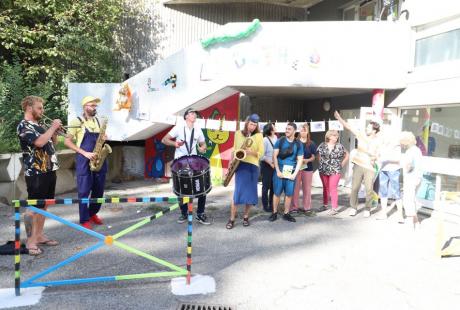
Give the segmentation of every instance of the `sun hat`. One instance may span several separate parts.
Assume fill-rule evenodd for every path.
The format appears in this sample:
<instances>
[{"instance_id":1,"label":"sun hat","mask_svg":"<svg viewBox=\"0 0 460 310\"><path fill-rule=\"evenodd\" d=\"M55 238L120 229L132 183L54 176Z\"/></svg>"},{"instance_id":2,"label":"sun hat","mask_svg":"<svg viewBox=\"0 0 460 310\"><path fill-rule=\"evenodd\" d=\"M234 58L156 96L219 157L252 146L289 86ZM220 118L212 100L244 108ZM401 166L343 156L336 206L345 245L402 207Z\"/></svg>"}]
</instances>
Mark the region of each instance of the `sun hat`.
<instances>
[{"instance_id":1,"label":"sun hat","mask_svg":"<svg viewBox=\"0 0 460 310\"><path fill-rule=\"evenodd\" d=\"M81 103L83 107L84 106L89 103L92 102L97 103L95 104L99 104L101 101L101 99L91 96L86 96L82 99Z\"/></svg>"}]
</instances>

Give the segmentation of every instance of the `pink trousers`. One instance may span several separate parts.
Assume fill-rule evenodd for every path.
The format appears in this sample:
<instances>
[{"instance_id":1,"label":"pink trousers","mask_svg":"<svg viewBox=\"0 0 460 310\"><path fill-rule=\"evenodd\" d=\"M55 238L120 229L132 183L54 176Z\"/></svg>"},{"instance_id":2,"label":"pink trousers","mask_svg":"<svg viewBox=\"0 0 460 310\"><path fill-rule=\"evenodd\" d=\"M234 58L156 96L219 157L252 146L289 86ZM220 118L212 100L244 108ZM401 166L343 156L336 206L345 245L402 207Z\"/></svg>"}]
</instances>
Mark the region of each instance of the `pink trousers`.
<instances>
[{"instance_id":1,"label":"pink trousers","mask_svg":"<svg viewBox=\"0 0 460 310\"><path fill-rule=\"evenodd\" d=\"M331 199L331 205L333 209L337 209L338 207L338 189L337 191L339 181L341 176L340 174L328 175L326 175L320 174L320 178L322 182L323 186L323 205L327 207L329 200L329 195Z\"/></svg>"},{"instance_id":2,"label":"pink trousers","mask_svg":"<svg viewBox=\"0 0 460 310\"><path fill-rule=\"evenodd\" d=\"M294 210L299 209L298 202L299 200L300 188L302 188L303 196L303 206L304 210L311 210L311 193L312 179L313 171L303 171L303 170L298 173L295 181L295 185L294 192L291 203L290 210Z\"/></svg>"}]
</instances>

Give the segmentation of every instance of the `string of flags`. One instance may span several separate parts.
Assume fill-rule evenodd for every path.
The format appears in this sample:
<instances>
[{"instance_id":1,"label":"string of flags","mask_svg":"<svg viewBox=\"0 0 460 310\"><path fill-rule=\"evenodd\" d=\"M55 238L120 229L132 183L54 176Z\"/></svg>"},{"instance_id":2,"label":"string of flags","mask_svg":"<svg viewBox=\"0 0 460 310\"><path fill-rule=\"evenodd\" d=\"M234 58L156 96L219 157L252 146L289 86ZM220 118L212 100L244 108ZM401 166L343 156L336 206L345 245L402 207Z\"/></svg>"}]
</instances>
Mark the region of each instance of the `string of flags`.
<instances>
[{"instance_id":1,"label":"string of flags","mask_svg":"<svg viewBox=\"0 0 460 310\"><path fill-rule=\"evenodd\" d=\"M241 122L225 120L207 119L197 118L195 124L195 128L228 131L233 132L243 128L245 122ZM344 129L341 123L336 120L322 120L324 121L296 122L298 131L305 122L310 126L310 132L324 132L327 130L336 130L341 131ZM172 125L179 125L185 123L183 116L169 115L157 115L149 119L156 123L160 123ZM284 133L289 122L282 122L274 121L276 132ZM359 126L361 120L357 119L348 119L347 122L353 126ZM259 126L261 130L268 122L259 122Z\"/></svg>"}]
</instances>

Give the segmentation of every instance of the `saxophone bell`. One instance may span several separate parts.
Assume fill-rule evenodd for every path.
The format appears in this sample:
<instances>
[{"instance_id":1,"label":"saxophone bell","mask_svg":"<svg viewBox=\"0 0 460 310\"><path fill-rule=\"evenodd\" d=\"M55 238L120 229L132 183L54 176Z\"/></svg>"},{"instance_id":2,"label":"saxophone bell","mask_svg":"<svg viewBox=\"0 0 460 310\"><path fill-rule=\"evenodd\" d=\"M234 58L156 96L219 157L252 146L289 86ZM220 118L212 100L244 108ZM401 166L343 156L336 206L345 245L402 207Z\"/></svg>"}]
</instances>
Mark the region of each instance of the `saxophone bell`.
<instances>
[{"instance_id":1,"label":"saxophone bell","mask_svg":"<svg viewBox=\"0 0 460 310\"><path fill-rule=\"evenodd\" d=\"M102 126L101 124L99 135L92 153L95 153L95 157L89 162L90 167L90 171L97 172L101 170L106 158L112 151L111 146L105 143L105 136L108 120L103 118Z\"/></svg>"},{"instance_id":2,"label":"saxophone bell","mask_svg":"<svg viewBox=\"0 0 460 310\"><path fill-rule=\"evenodd\" d=\"M252 146L253 142L253 140L249 137L247 138L246 138L241 147L241 148L236 151L235 152L234 157L230 164L228 171L223 183L224 187L228 186L233 176L241 161L242 160L246 158L247 152L246 154L246 149Z\"/></svg>"}]
</instances>

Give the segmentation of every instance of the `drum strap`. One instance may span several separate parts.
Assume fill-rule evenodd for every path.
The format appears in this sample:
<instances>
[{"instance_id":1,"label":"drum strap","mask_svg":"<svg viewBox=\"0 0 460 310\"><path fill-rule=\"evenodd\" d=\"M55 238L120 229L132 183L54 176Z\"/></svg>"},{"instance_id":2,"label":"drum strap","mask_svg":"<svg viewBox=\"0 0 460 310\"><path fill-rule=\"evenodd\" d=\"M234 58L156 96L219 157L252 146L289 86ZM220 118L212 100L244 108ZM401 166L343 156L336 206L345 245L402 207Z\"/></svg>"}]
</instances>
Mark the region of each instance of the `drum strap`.
<instances>
[{"instance_id":1,"label":"drum strap","mask_svg":"<svg viewBox=\"0 0 460 310\"><path fill-rule=\"evenodd\" d=\"M187 143L185 127L184 125L184 140L188 155L191 155L192 151L194 136L194 127L191 132L190 143Z\"/></svg>"}]
</instances>

